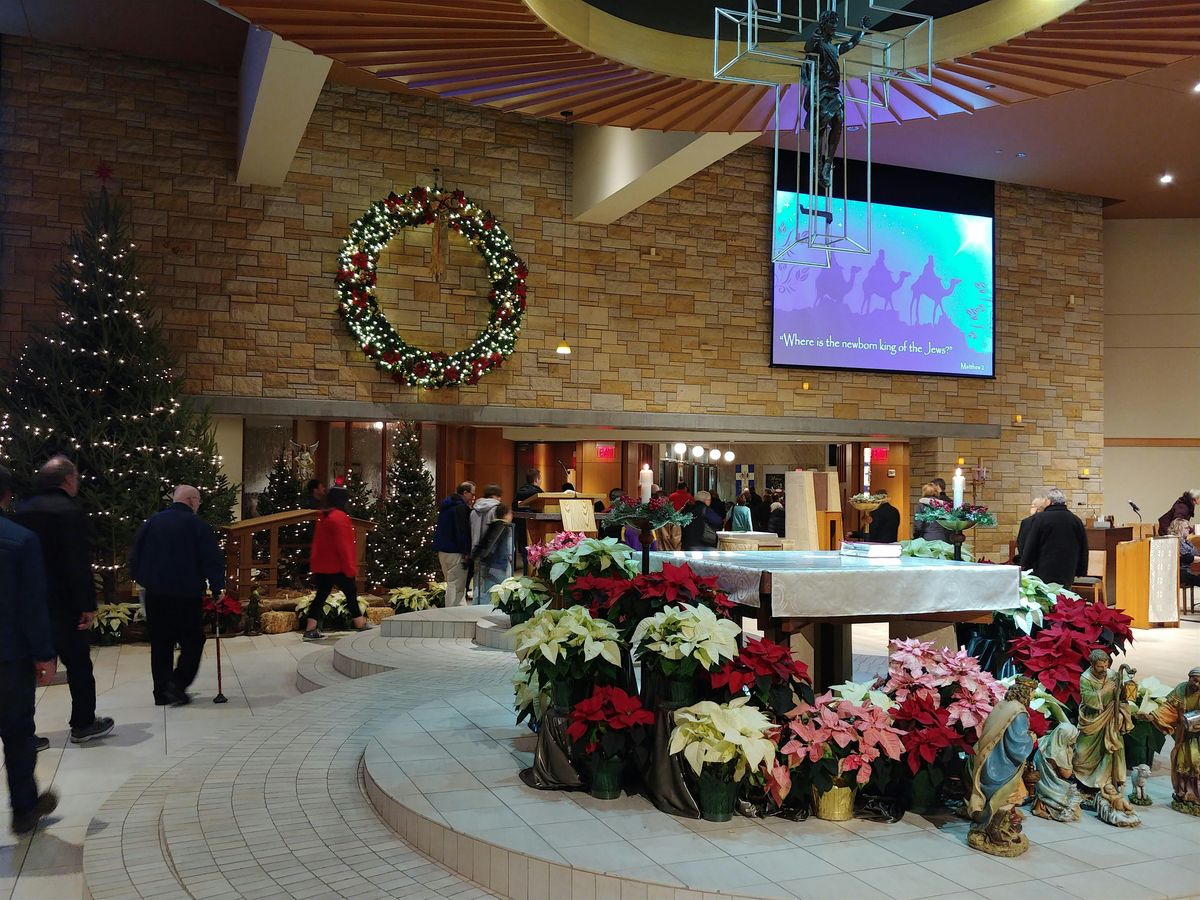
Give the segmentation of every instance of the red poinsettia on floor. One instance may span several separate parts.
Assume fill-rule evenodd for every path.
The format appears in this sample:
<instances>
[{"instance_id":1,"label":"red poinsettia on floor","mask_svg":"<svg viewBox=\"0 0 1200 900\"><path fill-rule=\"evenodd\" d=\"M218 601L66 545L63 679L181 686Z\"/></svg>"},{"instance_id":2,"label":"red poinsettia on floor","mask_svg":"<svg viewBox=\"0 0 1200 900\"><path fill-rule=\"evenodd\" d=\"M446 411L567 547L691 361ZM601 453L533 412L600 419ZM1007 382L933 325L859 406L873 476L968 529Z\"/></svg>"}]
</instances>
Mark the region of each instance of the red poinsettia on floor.
<instances>
[{"instance_id":1,"label":"red poinsettia on floor","mask_svg":"<svg viewBox=\"0 0 1200 900\"><path fill-rule=\"evenodd\" d=\"M643 708L638 697L630 695L618 687L596 686L589 698L577 703L572 707L567 732L571 740L581 747L583 754L591 755L598 752L605 758L628 754L644 740L641 726L653 725L654 714Z\"/></svg>"},{"instance_id":2,"label":"red poinsettia on floor","mask_svg":"<svg viewBox=\"0 0 1200 900\"><path fill-rule=\"evenodd\" d=\"M1046 627L1031 636L1022 636L1010 642L1011 659L1028 675L1035 678L1060 702L1080 702L1079 677L1088 664L1088 655L1098 648L1110 653L1121 652L1133 641L1131 618L1120 610L1095 602L1060 595L1055 606L1045 617Z\"/></svg>"},{"instance_id":3,"label":"red poinsettia on floor","mask_svg":"<svg viewBox=\"0 0 1200 900\"><path fill-rule=\"evenodd\" d=\"M808 668L803 662L794 658L789 647L768 640L747 638L737 657L725 663L721 668L710 673L711 686L715 689L725 689L732 696L741 695L748 687L751 697L751 702L765 712L785 716L795 705L794 690L803 701L811 704L814 699Z\"/></svg>"}]
</instances>

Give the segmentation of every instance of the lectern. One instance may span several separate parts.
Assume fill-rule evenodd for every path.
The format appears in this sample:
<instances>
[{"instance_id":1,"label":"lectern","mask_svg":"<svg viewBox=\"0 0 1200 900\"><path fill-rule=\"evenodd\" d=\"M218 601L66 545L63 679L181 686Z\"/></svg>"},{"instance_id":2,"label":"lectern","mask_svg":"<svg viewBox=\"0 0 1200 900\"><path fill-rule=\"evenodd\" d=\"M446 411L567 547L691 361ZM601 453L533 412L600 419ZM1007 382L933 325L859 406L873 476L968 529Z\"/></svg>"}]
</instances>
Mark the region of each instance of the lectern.
<instances>
[{"instance_id":1,"label":"lectern","mask_svg":"<svg viewBox=\"0 0 1200 900\"><path fill-rule=\"evenodd\" d=\"M1116 551L1118 595L1122 598L1119 605L1133 619L1132 628L1165 627L1177 627L1179 623L1177 599L1179 572L1179 544L1175 536L1120 543Z\"/></svg>"}]
</instances>

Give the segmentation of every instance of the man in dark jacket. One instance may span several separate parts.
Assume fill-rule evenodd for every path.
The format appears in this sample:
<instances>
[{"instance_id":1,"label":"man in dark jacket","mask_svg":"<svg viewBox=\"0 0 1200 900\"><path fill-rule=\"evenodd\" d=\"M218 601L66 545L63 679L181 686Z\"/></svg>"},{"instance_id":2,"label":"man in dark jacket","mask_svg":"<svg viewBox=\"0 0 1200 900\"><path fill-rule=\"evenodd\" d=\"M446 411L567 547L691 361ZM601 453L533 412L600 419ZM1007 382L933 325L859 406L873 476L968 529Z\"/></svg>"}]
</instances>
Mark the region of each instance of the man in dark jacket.
<instances>
[{"instance_id":1,"label":"man in dark jacket","mask_svg":"<svg viewBox=\"0 0 1200 900\"><path fill-rule=\"evenodd\" d=\"M1190 522L1194 515L1196 503L1200 498L1200 489L1194 489L1189 491L1185 491L1173 505L1158 521L1160 535L1168 535L1170 526L1173 521L1181 518Z\"/></svg>"},{"instance_id":2,"label":"man in dark jacket","mask_svg":"<svg viewBox=\"0 0 1200 900\"><path fill-rule=\"evenodd\" d=\"M433 538L433 548L437 553L446 583L446 607L466 605L470 558L472 550L471 540L470 513L475 500L475 483L463 482L456 488L456 493L447 497L441 502Z\"/></svg>"},{"instance_id":3,"label":"man in dark jacket","mask_svg":"<svg viewBox=\"0 0 1200 900\"><path fill-rule=\"evenodd\" d=\"M45 569L39 540L32 532L0 516L0 614L0 739L3 745L14 833L23 834L33 830L40 818L52 812L57 804L57 797L51 790L39 795L35 777L36 750L35 737L35 686L48 684L57 670L46 599ZM11 473L0 465L0 507L7 507L11 499Z\"/></svg>"},{"instance_id":4,"label":"man in dark jacket","mask_svg":"<svg viewBox=\"0 0 1200 900\"><path fill-rule=\"evenodd\" d=\"M1043 497L1036 497L1031 501L1030 515L1020 521L1016 542L1016 551L1012 561L1016 564L1021 564L1021 553L1027 543L1030 530L1037 515L1046 508L1048 501Z\"/></svg>"},{"instance_id":5,"label":"man in dark jacket","mask_svg":"<svg viewBox=\"0 0 1200 900\"><path fill-rule=\"evenodd\" d=\"M513 507L515 511L521 510L523 504L541 492L539 469L531 468L526 471L526 482L516 490ZM528 532L526 523L523 518L514 518L514 536L517 552L521 557L524 569L528 572L527 558Z\"/></svg>"},{"instance_id":6,"label":"man in dark jacket","mask_svg":"<svg viewBox=\"0 0 1200 900\"><path fill-rule=\"evenodd\" d=\"M201 503L200 491L189 485L180 485L174 490L171 507L148 518L136 535L130 558L130 567L133 579L146 590L145 604L150 643L154 701L156 705L181 706L191 702L187 692L199 669L205 640L203 620L203 599L208 590L219 596L224 586L224 559L212 528L196 515ZM180 650L178 662L174 659L176 644Z\"/></svg>"},{"instance_id":7,"label":"man in dark jacket","mask_svg":"<svg viewBox=\"0 0 1200 900\"><path fill-rule=\"evenodd\" d=\"M868 534L868 541L875 543L893 543L897 541L900 521L899 511L889 503L886 490L880 490L875 493L883 496L884 500L878 508L871 513L871 521Z\"/></svg>"},{"instance_id":8,"label":"man in dark jacket","mask_svg":"<svg viewBox=\"0 0 1200 900\"><path fill-rule=\"evenodd\" d=\"M53 641L59 659L66 669L72 702L70 741L81 744L110 733L114 724L112 718L95 716L96 690L90 651L89 634L97 607L87 515L74 499L79 489L78 469L64 456L55 456L41 467L35 481L37 494L17 507L13 520L36 534L41 545L47 579L47 595Z\"/></svg>"},{"instance_id":9,"label":"man in dark jacket","mask_svg":"<svg viewBox=\"0 0 1200 900\"><path fill-rule=\"evenodd\" d=\"M1066 505L1066 498L1062 491L1053 488L1047 495L1049 506L1035 517L1020 551L1021 568L1033 570L1034 575L1047 583L1058 584L1069 588L1076 578L1087 574L1088 562L1088 549L1086 532L1083 524Z\"/></svg>"},{"instance_id":10,"label":"man in dark jacket","mask_svg":"<svg viewBox=\"0 0 1200 900\"><path fill-rule=\"evenodd\" d=\"M714 551L717 546L716 532L723 526L710 506L711 496L708 491L697 491L694 500L682 510L694 518L682 527L682 550Z\"/></svg>"}]
</instances>

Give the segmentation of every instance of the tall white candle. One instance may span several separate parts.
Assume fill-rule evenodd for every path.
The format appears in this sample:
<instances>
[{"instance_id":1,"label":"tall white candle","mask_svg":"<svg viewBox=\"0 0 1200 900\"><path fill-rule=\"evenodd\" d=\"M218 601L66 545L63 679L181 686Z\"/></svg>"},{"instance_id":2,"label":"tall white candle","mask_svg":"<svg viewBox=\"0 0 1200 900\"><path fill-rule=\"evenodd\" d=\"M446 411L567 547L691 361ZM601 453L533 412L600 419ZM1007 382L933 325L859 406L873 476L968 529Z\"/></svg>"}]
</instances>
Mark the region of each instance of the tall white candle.
<instances>
[{"instance_id":1,"label":"tall white candle","mask_svg":"<svg viewBox=\"0 0 1200 900\"><path fill-rule=\"evenodd\" d=\"M952 481L953 501L953 506L956 508L963 506L963 499L965 484L965 478L962 474L962 468L956 468Z\"/></svg>"},{"instance_id":2,"label":"tall white candle","mask_svg":"<svg viewBox=\"0 0 1200 900\"><path fill-rule=\"evenodd\" d=\"M652 473L648 465L644 465L639 474L639 499L642 504L646 503L650 500L652 485Z\"/></svg>"}]
</instances>

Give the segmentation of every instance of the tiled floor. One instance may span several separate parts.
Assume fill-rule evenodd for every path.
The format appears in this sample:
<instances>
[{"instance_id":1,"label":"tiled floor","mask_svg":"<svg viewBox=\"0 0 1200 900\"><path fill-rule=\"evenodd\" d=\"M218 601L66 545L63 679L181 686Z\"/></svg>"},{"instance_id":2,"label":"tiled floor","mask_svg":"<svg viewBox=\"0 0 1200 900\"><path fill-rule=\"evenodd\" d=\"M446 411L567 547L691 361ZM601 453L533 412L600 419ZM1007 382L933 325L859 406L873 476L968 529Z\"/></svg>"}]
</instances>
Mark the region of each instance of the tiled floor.
<instances>
[{"instance_id":1,"label":"tiled floor","mask_svg":"<svg viewBox=\"0 0 1200 900\"><path fill-rule=\"evenodd\" d=\"M54 743L39 761L39 777L63 793L63 804L48 828L23 842L0 833L0 899L83 897L83 842L90 822L88 875L120 872L128 888L112 887L105 897L443 896L481 891L414 852L382 826L360 792L357 765L369 741L420 699L444 690L475 690L501 704L508 698L507 671L512 659L461 641L413 640L409 659L418 669L320 691L277 709L295 695L295 661L315 649L289 635L225 641L225 705L212 705L216 673L211 644L197 687L198 702L181 710L151 705L147 647L102 648L96 654L101 713L115 716L119 725L112 738L82 748L66 743L67 687L58 685L39 692L38 726ZM1119 831L1092 820L1070 827L1032 820L1027 828L1035 846L1020 860L998 861L972 854L922 821L892 825L807 823L782 836L788 846L741 846L737 835L708 834L699 822L680 834L636 813L623 821L650 864L641 868L646 880L689 873L712 861L708 846L719 846L736 864L713 876L746 885L771 881L792 896L852 898L882 896L1084 897L1102 891L1128 897L1200 897L1200 824L1159 805L1148 810L1143 828ZM1200 622L1140 633L1130 659L1140 672L1174 684L1200 657ZM471 877L533 896L564 896L564 884L536 866L499 875L477 852ZM856 674L881 667L885 630L861 625L855 629ZM589 842L562 844L562 811L531 825L585 865L604 861ZM470 822L470 800L447 796L441 801L444 815ZM576 883L580 893L612 890L611 878ZM513 782L485 786L507 802L520 792ZM447 784L444 773L428 773L422 786ZM163 867L160 840L170 843L173 856ZM792 856L810 862L796 879ZM847 861L843 847L856 844L863 850Z\"/></svg>"}]
</instances>

